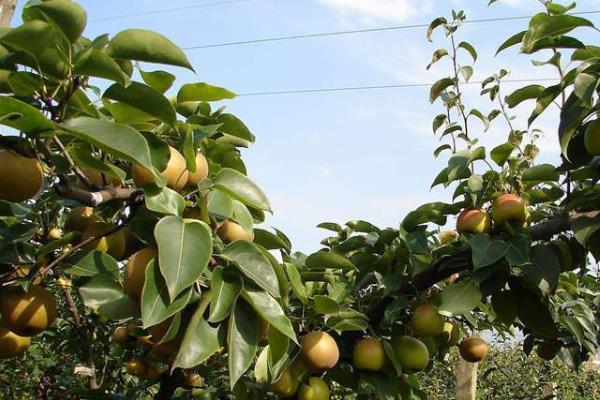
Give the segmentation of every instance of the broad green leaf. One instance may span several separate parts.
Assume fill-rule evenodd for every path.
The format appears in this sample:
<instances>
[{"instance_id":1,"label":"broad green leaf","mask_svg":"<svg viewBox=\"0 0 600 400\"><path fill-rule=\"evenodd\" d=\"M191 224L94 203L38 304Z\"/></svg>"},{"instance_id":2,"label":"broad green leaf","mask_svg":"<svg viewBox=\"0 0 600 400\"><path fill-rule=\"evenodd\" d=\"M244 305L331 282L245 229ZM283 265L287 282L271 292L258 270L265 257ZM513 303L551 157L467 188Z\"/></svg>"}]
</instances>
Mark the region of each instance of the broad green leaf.
<instances>
[{"instance_id":1,"label":"broad green leaf","mask_svg":"<svg viewBox=\"0 0 600 400\"><path fill-rule=\"evenodd\" d=\"M459 43L458 48L461 48L465 50L472 56L474 62L475 61L478 59L477 52L475 49L470 43L463 41Z\"/></svg>"},{"instance_id":2,"label":"broad green leaf","mask_svg":"<svg viewBox=\"0 0 600 400\"><path fill-rule=\"evenodd\" d=\"M430 69L433 64L434 64L443 58L443 57L448 56L448 52L446 49L442 48L437 50L433 53L431 62L427 65L426 69Z\"/></svg>"},{"instance_id":3,"label":"broad green leaf","mask_svg":"<svg viewBox=\"0 0 600 400\"><path fill-rule=\"evenodd\" d=\"M283 360L288 357L289 345L290 339L277 330L275 329L269 329L267 333L269 345L269 368L273 371L275 366Z\"/></svg>"},{"instance_id":4,"label":"broad green leaf","mask_svg":"<svg viewBox=\"0 0 600 400\"><path fill-rule=\"evenodd\" d=\"M88 307L96 310L99 306L113 302L123 297L123 288L119 282L115 280L114 276L107 274L97 274L78 289L84 303Z\"/></svg>"},{"instance_id":5,"label":"broad green leaf","mask_svg":"<svg viewBox=\"0 0 600 400\"><path fill-rule=\"evenodd\" d=\"M0 119L0 123L28 134L34 134L55 129L56 125L44 116L41 111L21 101L11 97L5 96L0 96L0 117L7 117Z\"/></svg>"},{"instance_id":6,"label":"broad green leaf","mask_svg":"<svg viewBox=\"0 0 600 400\"><path fill-rule=\"evenodd\" d=\"M123 295L122 297L110 302L102 303L97 309L98 314L104 318L115 321L124 320L129 320L133 318L139 317L139 304L132 301L128 295Z\"/></svg>"},{"instance_id":7,"label":"broad green leaf","mask_svg":"<svg viewBox=\"0 0 600 400\"><path fill-rule=\"evenodd\" d=\"M268 365L269 359L269 344L263 348L259 354L255 363L254 370L254 377L257 383L261 384L265 384L269 382L269 369Z\"/></svg>"},{"instance_id":8,"label":"broad green leaf","mask_svg":"<svg viewBox=\"0 0 600 400\"><path fill-rule=\"evenodd\" d=\"M214 190L209 193L208 199L208 212L212 215L221 219L227 219L233 217L233 201L230 195L224 191L218 190Z\"/></svg>"},{"instance_id":9,"label":"broad green leaf","mask_svg":"<svg viewBox=\"0 0 600 400\"><path fill-rule=\"evenodd\" d=\"M108 44L107 51L111 57L116 58L178 66L184 67L194 71L185 54L182 50L167 38L155 32L141 29L128 29L117 34Z\"/></svg>"},{"instance_id":10,"label":"broad green leaf","mask_svg":"<svg viewBox=\"0 0 600 400\"><path fill-rule=\"evenodd\" d=\"M320 228L339 233L340 232L342 231L342 227L338 224L337 223L323 222L325 223L321 223L316 227Z\"/></svg>"},{"instance_id":11,"label":"broad green leaf","mask_svg":"<svg viewBox=\"0 0 600 400\"><path fill-rule=\"evenodd\" d=\"M159 70L155 71L144 71L140 69L140 73L145 83L156 90L161 93L165 93L172 85L176 79L174 75L167 72Z\"/></svg>"},{"instance_id":12,"label":"broad green leaf","mask_svg":"<svg viewBox=\"0 0 600 400\"><path fill-rule=\"evenodd\" d=\"M335 315L333 315L328 318L326 322L326 326L332 329L340 334L345 331L366 331L368 327L368 322L366 318L346 318Z\"/></svg>"},{"instance_id":13,"label":"broad green leaf","mask_svg":"<svg viewBox=\"0 0 600 400\"><path fill-rule=\"evenodd\" d=\"M447 24L447 20L443 17L439 17L439 18L434 19L430 24L428 28L426 36L427 36L427 40L431 42L432 40L431 38L434 30L439 27L445 24Z\"/></svg>"},{"instance_id":14,"label":"broad green leaf","mask_svg":"<svg viewBox=\"0 0 600 400\"><path fill-rule=\"evenodd\" d=\"M227 99L232 99L236 97L235 94L224 88L210 85L206 83L200 82L201 83L186 84L181 87L177 96L177 102L182 103L192 101L217 101Z\"/></svg>"},{"instance_id":15,"label":"broad green leaf","mask_svg":"<svg viewBox=\"0 0 600 400\"><path fill-rule=\"evenodd\" d=\"M280 290L277 276L270 262L253 243L244 240L240 240L229 244L219 256L233 262L242 273L260 287L276 298L280 298Z\"/></svg>"},{"instance_id":16,"label":"broad green leaf","mask_svg":"<svg viewBox=\"0 0 600 400\"><path fill-rule=\"evenodd\" d=\"M474 271L475 270L491 265L502 259L507 253L510 247L509 244L501 240L495 240L486 234L478 234L471 237L469 241L472 249L472 258Z\"/></svg>"},{"instance_id":17,"label":"broad green leaf","mask_svg":"<svg viewBox=\"0 0 600 400\"><path fill-rule=\"evenodd\" d=\"M446 216L456 212L456 207L442 202L433 202L435 203L430 203L420 206L415 210L408 213L402 222L402 227L408 231L412 230L419 225L430 222L440 225L444 225L446 222Z\"/></svg>"},{"instance_id":18,"label":"broad green leaf","mask_svg":"<svg viewBox=\"0 0 600 400\"><path fill-rule=\"evenodd\" d=\"M161 274L157 260L153 259L149 263L146 269L145 280L141 300L141 311L143 326L145 328L159 324L184 308L189 302L192 296L193 290L191 287L179 294L174 301L170 300L165 281Z\"/></svg>"},{"instance_id":19,"label":"broad green leaf","mask_svg":"<svg viewBox=\"0 0 600 400\"><path fill-rule=\"evenodd\" d=\"M265 230L258 228L254 228L254 243L259 244L268 250L284 249L289 251L288 244L281 238L275 234Z\"/></svg>"},{"instance_id":20,"label":"broad green leaf","mask_svg":"<svg viewBox=\"0 0 600 400\"><path fill-rule=\"evenodd\" d=\"M219 128L220 131L229 135L251 142L255 142L255 137L241 120L235 116L227 113L224 113L219 115L216 119L217 123L222 124Z\"/></svg>"},{"instance_id":21,"label":"broad green leaf","mask_svg":"<svg viewBox=\"0 0 600 400\"><path fill-rule=\"evenodd\" d=\"M163 183L164 179L158 171L153 167L149 147L145 139L139 132L128 126L109 121L86 117L81 117L65 121L62 125L66 133L99 147L118 158L135 163L139 164L151 172L155 181Z\"/></svg>"},{"instance_id":22,"label":"broad green leaf","mask_svg":"<svg viewBox=\"0 0 600 400\"><path fill-rule=\"evenodd\" d=\"M447 89L451 86L455 85L455 83L454 79L450 78L444 78L440 80L439 80L432 85L430 92L430 103L434 103L439 96Z\"/></svg>"},{"instance_id":23,"label":"broad green leaf","mask_svg":"<svg viewBox=\"0 0 600 400\"><path fill-rule=\"evenodd\" d=\"M593 23L588 20L580 17L565 14L561 15L548 15L544 13L540 13L532 18L529 29L523 38L522 52L529 54L537 50L539 44L549 38L563 35L579 27L593 27Z\"/></svg>"},{"instance_id":24,"label":"broad green leaf","mask_svg":"<svg viewBox=\"0 0 600 400\"><path fill-rule=\"evenodd\" d=\"M78 166L92 169L105 176L108 184L111 180L116 180L122 183L126 180L127 173L112 163L102 161L94 156L94 152L92 146L84 142L75 142L69 145L67 149Z\"/></svg>"},{"instance_id":25,"label":"broad green leaf","mask_svg":"<svg viewBox=\"0 0 600 400\"><path fill-rule=\"evenodd\" d=\"M90 277L102 273L109 275L114 275L119 269L117 262L114 258L107 254L97 251L90 252L79 252L67 258L61 265L65 268L63 272L77 276L85 276Z\"/></svg>"},{"instance_id":26,"label":"broad green leaf","mask_svg":"<svg viewBox=\"0 0 600 400\"><path fill-rule=\"evenodd\" d=\"M114 84L106 90L103 96L106 98L127 104L155 117L172 126L176 123L176 113L173 107L167 98L163 96L160 92L149 86L136 82L132 82L126 87L119 84Z\"/></svg>"},{"instance_id":27,"label":"broad green leaf","mask_svg":"<svg viewBox=\"0 0 600 400\"><path fill-rule=\"evenodd\" d=\"M270 211L271 207L267 198L260 188L246 176L235 170L230 168L223 168L215 175L214 182L215 187L229 194L243 203L251 207L257 208L261 210Z\"/></svg>"},{"instance_id":28,"label":"broad green leaf","mask_svg":"<svg viewBox=\"0 0 600 400\"><path fill-rule=\"evenodd\" d=\"M523 181L558 181L560 176L555 167L549 164L542 164L527 169L522 173L522 177Z\"/></svg>"},{"instance_id":29,"label":"broad green leaf","mask_svg":"<svg viewBox=\"0 0 600 400\"><path fill-rule=\"evenodd\" d=\"M172 301L180 293L197 281L207 267L212 253L212 233L210 227L203 222L196 220L185 220L175 216L168 216L161 219L156 225L154 232L159 252L159 263L161 272L166 281L169 297Z\"/></svg>"},{"instance_id":30,"label":"broad green leaf","mask_svg":"<svg viewBox=\"0 0 600 400\"><path fill-rule=\"evenodd\" d=\"M339 307L338 303L334 300L326 296L320 295L315 295L313 299L314 303L314 310L319 314L333 314L339 312Z\"/></svg>"},{"instance_id":31,"label":"broad green leaf","mask_svg":"<svg viewBox=\"0 0 600 400\"><path fill-rule=\"evenodd\" d=\"M284 335L290 338L296 343L298 343L296 338L295 331L291 323L280 304L270 295L263 291L251 288L247 288L242 291L243 297L265 321L269 323L271 327L276 329Z\"/></svg>"},{"instance_id":32,"label":"broad green leaf","mask_svg":"<svg viewBox=\"0 0 600 400\"><path fill-rule=\"evenodd\" d=\"M243 282L240 276L233 273L219 266L213 270L211 285L211 290L212 296L210 306L210 313L208 321L212 323L220 322L229 316L243 287Z\"/></svg>"},{"instance_id":33,"label":"broad green leaf","mask_svg":"<svg viewBox=\"0 0 600 400\"><path fill-rule=\"evenodd\" d=\"M192 368L204 362L219 350L220 347L218 337L218 328L211 327L203 317L206 306L201 302L192 317L186 329L179 352L173 364L173 368Z\"/></svg>"},{"instance_id":34,"label":"broad green leaf","mask_svg":"<svg viewBox=\"0 0 600 400\"><path fill-rule=\"evenodd\" d=\"M54 0L44 2L34 3L24 8L23 13L24 20L28 20L39 19L51 23L58 28L62 30L72 44L81 36L86 26L87 20L87 15L85 11L80 5L75 2L64 0Z\"/></svg>"},{"instance_id":35,"label":"broad green leaf","mask_svg":"<svg viewBox=\"0 0 600 400\"><path fill-rule=\"evenodd\" d=\"M491 150L490 156L495 163L500 166L504 165L510 157L512 153L515 149L514 145L510 143L505 143L498 146Z\"/></svg>"},{"instance_id":36,"label":"broad green leaf","mask_svg":"<svg viewBox=\"0 0 600 400\"><path fill-rule=\"evenodd\" d=\"M186 206L186 202L183 196L177 192L165 186L161 188L151 185L147 185L144 189L144 198L146 206L149 210L162 214L170 215L181 216Z\"/></svg>"},{"instance_id":37,"label":"broad green leaf","mask_svg":"<svg viewBox=\"0 0 600 400\"><path fill-rule=\"evenodd\" d=\"M547 305L534 295L528 292L517 293L518 301L517 315L521 322L535 334L547 338L555 338L558 332L554 321Z\"/></svg>"},{"instance_id":38,"label":"broad green leaf","mask_svg":"<svg viewBox=\"0 0 600 400\"><path fill-rule=\"evenodd\" d=\"M22 25L9 31L0 38L0 44L14 51L22 51L35 57L40 55L45 51L53 46L57 39L58 32L53 26L45 22L36 20L26 22Z\"/></svg>"},{"instance_id":39,"label":"broad green leaf","mask_svg":"<svg viewBox=\"0 0 600 400\"><path fill-rule=\"evenodd\" d=\"M292 290L296 296L302 304L306 305L308 300L307 297L306 289L301 279L300 273L298 271L296 265L289 263L285 263L285 268L290 282L292 287Z\"/></svg>"},{"instance_id":40,"label":"broad green leaf","mask_svg":"<svg viewBox=\"0 0 600 400\"><path fill-rule=\"evenodd\" d=\"M549 294L555 290L558 284L561 269L558 258L554 252L550 247L542 245L536 245L531 250L531 258L532 264L527 264L521 267L524 274L527 278L545 294Z\"/></svg>"},{"instance_id":41,"label":"broad green leaf","mask_svg":"<svg viewBox=\"0 0 600 400\"><path fill-rule=\"evenodd\" d=\"M506 97L505 100L507 104L511 109L515 107L524 101L533 99L537 99L543 92L545 88L540 85L534 84L518 89Z\"/></svg>"},{"instance_id":42,"label":"broad green leaf","mask_svg":"<svg viewBox=\"0 0 600 400\"><path fill-rule=\"evenodd\" d=\"M514 35L505 41L498 49L496 53L496 55L502 51L513 46L518 44L522 42L523 38L527 32L528 31L523 31Z\"/></svg>"},{"instance_id":43,"label":"broad green leaf","mask_svg":"<svg viewBox=\"0 0 600 400\"><path fill-rule=\"evenodd\" d=\"M498 320L508 325L512 324L517 316L518 300L512 291L502 291L493 293L491 299L492 308L495 313Z\"/></svg>"},{"instance_id":44,"label":"broad green leaf","mask_svg":"<svg viewBox=\"0 0 600 400\"><path fill-rule=\"evenodd\" d=\"M233 208L233 219L245 230L249 232L253 232L254 223L254 219L251 213L246 205L239 201L234 199L232 202ZM256 244L256 239L254 241Z\"/></svg>"},{"instance_id":45,"label":"broad green leaf","mask_svg":"<svg viewBox=\"0 0 600 400\"><path fill-rule=\"evenodd\" d=\"M232 315L229 319L228 328L228 366L230 381L230 387L233 388L238 381L250 367L258 349L258 334L259 332L258 321L253 312L246 303L240 302L236 304Z\"/></svg>"},{"instance_id":46,"label":"broad green leaf","mask_svg":"<svg viewBox=\"0 0 600 400\"><path fill-rule=\"evenodd\" d=\"M468 279L448 286L443 289L441 295L441 302L439 306L439 313L448 317L451 317L465 314L475 309L480 303L482 299L482 295L480 291L472 280Z\"/></svg>"},{"instance_id":47,"label":"broad green leaf","mask_svg":"<svg viewBox=\"0 0 600 400\"><path fill-rule=\"evenodd\" d=\"M305 262L305 266L310 269L331 269L354 270L356 269L356 266L348 259L338 254L334 253L326 252L318 252L312 254L307 258Z\"/></svg>"}]
</instances>

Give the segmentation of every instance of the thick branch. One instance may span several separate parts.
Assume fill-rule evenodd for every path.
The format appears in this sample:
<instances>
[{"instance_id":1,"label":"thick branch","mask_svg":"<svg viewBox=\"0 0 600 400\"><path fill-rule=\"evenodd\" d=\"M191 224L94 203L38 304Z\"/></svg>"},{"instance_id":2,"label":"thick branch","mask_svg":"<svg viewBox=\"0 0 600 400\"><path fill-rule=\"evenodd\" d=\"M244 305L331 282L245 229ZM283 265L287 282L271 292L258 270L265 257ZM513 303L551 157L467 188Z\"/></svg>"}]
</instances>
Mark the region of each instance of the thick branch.
<instances>
[{"instance_id":1,"label":"thick branch","mask_svg":"<svg viewBox=\"0 0 600 400\"><path fill-rule=\"evenodd\" d=\"M107 186L100 190L95 192L93 192L74 186L69 183L61 182L55 188L59 195L63 197L78 201L86 205L93 207L97 207L102 204L111 200L119 199L120 200L129 200L143 193L137 189Z\"/></svg>"}]
</instances>

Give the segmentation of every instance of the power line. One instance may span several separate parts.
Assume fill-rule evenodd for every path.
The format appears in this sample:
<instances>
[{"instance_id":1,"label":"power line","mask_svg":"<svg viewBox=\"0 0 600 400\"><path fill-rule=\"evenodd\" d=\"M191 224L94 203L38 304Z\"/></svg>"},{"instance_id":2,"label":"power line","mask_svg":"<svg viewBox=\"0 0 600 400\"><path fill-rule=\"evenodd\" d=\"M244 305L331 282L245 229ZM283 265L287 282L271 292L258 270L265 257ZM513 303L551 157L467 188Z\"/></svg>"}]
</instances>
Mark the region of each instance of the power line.
<instances>
[{"instance_id":1,"label":"power line","mask_svg":"<svg viewBox=\"0 0 600 400\"><path fill-rule=\"evenodd\" d=\"M424 28L428 27L429 23L420 23L418 24L406 25L350 30L303 34L255 39L249 40L230 42L226 42L184 47L183 50L194 50L253 44L310 38L339 36L344 35L368 33L390 31L407 29ZM463 23L484 23L501 22L521 20L528 20L532 16L517 16L513 17L504 17L481 19L467 20ZM580 15L599 14L600 10L586 11L573 13L569 15Z\"/></svg>"},{"instance_id":2,"label":"power line","mask_svg":"<svg viewBox=\"0 0 600 400\"><path fill-rule=\"evenodd\" d=\"M238 94L237 97L264 96L279 95L302 94L314 93L333 92L358 91L411 88L424 87L430 87L434 82L430 83L397 84L395 84L372 86L337 87L289 90L254 92L249 92ZM559 81L559 78L541 78L533 79L509 79L501 81L504 83L514 83ZM471 85L482 84L484 81L472 81L468 82L462 82L461 85Z\"/></svg>"},{"instance_id":3,"label":"power line","mask_svg":"<svg viewBox=\"0 0 600 400\"><path fill-rule=\"evenodd\" d=\"M239 3L253 1L255 0L225 0L223 1L218 1L196 5L177 7L165 9L154 10L136 13L126 14L109 17L94 19L89 22L96 22L109 21L127 18L159 14L175 12L188 10L193 9L205 8Z\"/></svg>"}]
</instances>

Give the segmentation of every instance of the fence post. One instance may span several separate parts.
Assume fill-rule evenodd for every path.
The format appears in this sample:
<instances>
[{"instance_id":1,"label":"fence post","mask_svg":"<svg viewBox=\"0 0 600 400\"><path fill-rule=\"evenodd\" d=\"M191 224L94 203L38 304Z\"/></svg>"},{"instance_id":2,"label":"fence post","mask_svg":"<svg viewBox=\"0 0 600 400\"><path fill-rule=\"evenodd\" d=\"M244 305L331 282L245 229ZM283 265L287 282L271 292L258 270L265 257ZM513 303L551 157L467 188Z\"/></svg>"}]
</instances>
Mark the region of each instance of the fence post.
<instances>
[{"instance_id":1,"label":"fence post","mask_svg":"<svg viewBox=\"0 0 600 400\"><path fill-rule=\"evenodd\" d=\"M477 381L478 363L470 363L462 359L459 360L456 376L456 400L476 400Z\"/></svg>"}]
</instances>

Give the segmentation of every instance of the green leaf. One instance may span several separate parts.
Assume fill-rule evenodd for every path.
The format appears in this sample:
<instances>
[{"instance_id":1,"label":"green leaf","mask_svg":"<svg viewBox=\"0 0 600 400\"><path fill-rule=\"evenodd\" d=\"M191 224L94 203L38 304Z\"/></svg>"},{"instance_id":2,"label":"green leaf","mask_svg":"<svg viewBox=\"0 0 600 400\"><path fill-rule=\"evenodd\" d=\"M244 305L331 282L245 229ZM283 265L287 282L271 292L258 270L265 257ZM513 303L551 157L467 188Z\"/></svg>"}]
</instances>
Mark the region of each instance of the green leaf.
<instances>
[{"instance_id":1,"label":"green leaf","mask_svg":"<svg viewBox=\"0 0 600 400\"><path fill-rule=\"evenodd\" d=\"M210 313L208 321L214 323L224 320L231 312L242 289L243 285L241 277L219 266L213 271L211 283L211 289L212 297L210 305Z\"/></svg>"},{"instance_id":2,"label":"green leaf","mask_svg":"<svg viewBox=\"0 0 600 400\"><path fill-rule=\"evenodd\" d=\"M476 62L478 55L477 57L477 52L473 46L470 43L463 41L460 44L459 42L458 48L461 48L465 50L472 56L474 62L475 60Z\"/></svg>"},{"instance_id":3,"label":"green leaf","mask_svg":"<svg viewBox=\"0 0 600 400\"><path fill-rule=\"evenodd\" d=\"M270 211L271 207L267 198L263 191L253 182L247 177L234 169L228 168L222 168L216 175L214 179L214 186L219 189L229 194L248 206L262 210Z\"/></svg>"},{"instance_id":4,"label":"green leaf","mask_svg":"<svg viewBox=\"0 0 600 400\"><path fill-rule=\"evenodd\" d=\"M57 31L53 26L43 21L34 20L28 21L21 25L9 31L0 38L0 44L11 50L24 52L35 57L40 55L55 44L57 39Z\"/></svg>"},{"instance_id":5,"label":"green leaf","mask_svg":"<svg viewBox=\"0 0 600 400\"><path fill-rule=\"evenodd\" d=\"M549 164L542 164L526 169L522 174L522 181L558 181L560 176L555 167Z\"/></svg>"},{"instance_id":6,"label":"green leaf","mask_svg":"<svg viewBox=\"0 0 600 400\"><path fill-rule=\"evenodd\" d=\"M448 56L448 52L447 50L442 48L437 50L433 53L431 62L430 63L426 68L426 69L430 69L430 67L441 59L446 56Z\"/></svg>"},{"instance_id":7,"label":"green leaf","mask_svg":"<svg viewBox=\"0 0 600 400\"><path fill-rule=\"evenodd\" d=\"M497 165L502 166L507 162L515 148L516 148L513 144L509 143L505 143L498 146L491 150L490 155L492 159Z\"/></svg>"},{"instance_id":8,"label":"green leaf","mask_svg":"<svg viewBox=\"0 0 600 400\"><path fill-rule=\"evenodd\" d=\"M527 264L521 267L524 275L545 294L549 294L555 290L558 284L559 278L561 271L559 260L554 252L550 247L542 245L536 245L531 250L531 260L533 264Z\"/></svg>"},{"instance_id":9,"label":"green leaf","mask_svg":"<svg viewBox=\"0 0 600 400\"><path fill-rule=\"evenodd\" d=\"M114 84L105 91L103 97L124 103L136 108L174 127L176 120L176 113L173 107L167 98L163 96L160 92L149 86L136 82L132 82L126 87L119 84Z\"/></svg>"},{"instance_id":10,"label":"green leaf","mask_svg":"<svg viewBox=\"0 0 600 400\"><path fill-rule=\"evenodd\" d=\"M160 93L165 93L172 85L176 79L174 75L167 72L159 70L150 72L148 71L144 71L140 69L140 73L145 83L149 86L153 88Z\"/></svg>"},{"instance_id":11,"label":"green leaf","mask_svg":"<svg viewBox=\"0 0 600 400\"><path fill-rule=\"evenodd\" d=\"M179 352L173 364L173 368L192 368L204 362L219 350L220 347L218 337L218 328L211 327L203 317L206 306L201 302L192 317L186 329Z\"/></svg>"},{"instance_id":12,"label":"green leaf","mask_svg":"<svg viewBox=\"0 0 600 400\"><path fill-rule=\"evenodd\" d=\"M288 358L289 343L290 341L288 337L284 335L276 329L269 329L267 333L268 340L269 344L269 354L268 365L271 371L274 371L276 366L281 362Z\"/></svg>"},{"instance_id":13,"label":"green leaf","mask_svg":"<svg viewBox=\"0 0 600 400\"><path fill-rule=\"evenodd\" d=\"M290 282L292 287L293 292L302 304L306 305L308 301L307 296L306 289L301 279L301 276L297 269L296 265L289 263L285 263L284 265Z\"/></svg>"},{"instance_id":14,"label":"green leaf","mask_svg":"<svg viewBox=\"0 0 600 400\"><path fill-rule=\"evenodd\" d=\"M356 267L350 260L343 256L335 253L327 252L319 252L309 255L305 261L305 266L309 269L339 269L351 271L356 269Z\"/></svg>"},{"instance_id":15,"label":"green leaf","mask_svg":"<svg viewBox=\"0 0 600 400\"><path fill-rule=\"evenodd\" d=\"M325 222L318 225L316 226L319 228L324 229L338 233L342 231L342 227L339 224L335 223Z\"/></svg>"},{"instance_id":16,"label":"green leaf","mask_svg":"<svg viewBox=\"0 0 600 400\"><path fill-rule=\"evenodd\" d=\"M141 311L143 326L145 328L159 324L183 309L189 302L192 297L193 290L191 287L179 294L174 301L170 301L166 283L160 272L160 268L156 259L152 259L149 263L146 269L145 280L141 298Z\"/></svg>"},{"instance_id":17,"label":"green leaf","mask_svg":"<svg viewBox=\"0 0 600 400\"><path fill-rule=\"evenodd\" d=\"M474 109L470 111L469 115L472 115L480 119L480 120L484 125L484 132L485 132L489 129L490 125L490 122L487 116L483 115L480 110Z\"/></svg>"},{"instance_id":18,"label":"green leaf","mask_svg":"<svg viewBox=\"0 0 600 400\"><path fill-rule=\"evenodd\" d=\"M454 85L455 83L454 79L450 78L443 78L432 85L430 92L430 103L434 103L437 98L449 87Z\"/></svg>"},{"instance_id":19,"label":"green leaf","mask_svg":"<svg viewBox=\"0 0 600 400\"><path fill-rule=\"evenodd\" d=\"M549 38L563 35L579 27L593 27L593 23L586 19L579 17L565 14L561 15L548 15L544 13L540 13L532 18L529 29L523 38L522 53L529 54L537 50L539 43Z\"/></svg>"},{"instance_id":20,"label":"green leaf","mask_svg":"<svg viewBox=\"0 0 600 400\"><path fill-rule=\"evenodd\" d=\"M243 297L263 319L269 323L271 327L276 329L284 335L290 338L296 343L298 343L296 338L295 331L291 323L280 304L271 296L267 293L256 289L247 288L242 291Z\"/></svg>"},{"instance_id":21,"label":"green leaf","mask_svg":"<svg viewBox=\"0 0 600 400\"><path fill-rule=\"evenodd\" d=\"M434 30L440 26L447 24L447 20L443 17L439 17L439 18L434 19L430 24L428 28L426 36L427 36L427 40L431 42L432 40L431 38Z\"/></svg>"},{"instance_id":22,"label":"green leaf","mask_svg":"<svg viewBox=\"0 0 600 400\"><path fill-rule=\"evenodd\" d=\"M221 219L227 219L233 217L233 200L229 194L223 191L219 190L214 190L209 193L208 199L208 212L212 215L217 217Z\"/></svg>"},{"instance_id":23,"label":"green leaf","mask_svg":"<svg viewBox=\"0 0 600 400\"><path fill-rule=\"evenodd\" d=\"M115 275L119 270L117 262L113 257L105 253L97 251L93 251L91 252L79 252L68 258L61 264L64 268L64 272L72 275L79 276L91 277L101 273L109 275Z\"/></svg>"},{"instance_id":24,"label":"green leaf","mask_svg":"<svg viewBox=\"0 0 600 400\"><path fill-rule=\"evenodd\" d=\"M224 88L210 85L206 83L200 82L201 83L186 84L181 87L177 96L177 102L182 103L190 101L218 101L226 99L232 99L236 97L235 94Z\"/></svg>"},{"instance_id":25,"label":"green leaf","mask_svg":"<svg viewBox=\"0 0 600 400\"><path fill-rule=\"evenodd\" d=\"M508 252L510 248L509 244L501 240L495 240L486 234L477 234L470 238L469 243L472 249L472 261L474 270L491 265L502 259Z\"/></svg>"},{"instance_id":26,"label":"green leaf","mask_svg":"<svg viewBox=\"0 0 600 400\"><path fill-rule=\"evenodd\" d=\"M104 318L112 320L127 320L139 316L139 305L131 300L129 296L126 295L113 301L104 303L97 308L98 314Z\"/></svg>"},{"instance_id":27,"label":"green leaf","mask_svg":"<svg viewBox=\"0 0 600 400\"><path fill-rule=\"evenodd\" d=\"M91 278L88 282L83 285L78 289L84 303L88 307L96 310L99 306L113 302L123 297L123 289L120 283L115 280L114 276L106 274L97 274Z\"/></svg>"},{"instance_id":28,"label":"green leaf","mask_svg":"<svg viewBox=\"0 0 600 400\"><path fill-rule=\"evenodd\" d=\"M480 303L482 299L482 295L480 291L472 280L467 279L457 283L453 284L443 289L441 295L441 302L438 308L440 314L451 317L465 314L475 309Z\"/></svg>"},{"instance_id":29,"label":"green leaf","mask_svg":"<svg viewBox=\"0 0 600 400\"><path fill-rule=\"evenodd\" d=\"M31 134L35 134L55 129L56 125L52 121L48 119L37 109L21 101L11 97L5 96L0 96L0 114L3 118L0 119L0 123L25 133Z\"/></svg>"},{"instance_id":30,"label":"green leaf","mask_svg":"<svg viewBox=\"0 0 600 400\"><path fill-rule=\"evenodd\" d=\"M315 295L313 299L314 303L314 309L316 313L321 314L334 314L340 311L338 303L334 300L326 296L320 295Z\"/></svg>"},{"instance_id":31,"label":"green leaf","mask_svg":"<svg viewBox=\"0 0 600 400\"><path fill-rule=\"evenodd\" d=\"M253 243L244 240L240 240L229 244L219 256L233 262L244 275L250 279L260 287L276 298L280 297L279 285L277 276L270 262Z\"/></svg>"},{"instance_id":32,"label":"green leaf","mask_svg":"<svg viewBox=\"0 0 600 400\"><path fill-rule=\"evenodd\" d=\"M62 125L66 133L99 147L118 158L135 163L139 164L151 172L154 178L158 182L164 182L164 178L160 174L152 165L149 146L143 136L137 131L126 125L115 123L110 121L86 117L81 117L65 121Z\"/></svg>"},{"instance_id":33,"label":"green leaf","mask_svg":"<svg viewBox=\"0 0 600 400\"><path fill-rule=\"evenodd\" d=\"M436 158L445 150L452 150L452 146L448 144L444 144L435 149L434 153L433 153Z\"/></svg>"},{"instance_id":34,"label":"green leaf","mask_svg":"<svg viewBox=\"0 0 600 400\"><path fill-rule=\"evenodd\" d=\"M547 305L542 302L541 300L531 293L523 291L517 293L518 301L517 315L521 322L535 334L542 337L555 338L557 334L556 326Z\"/></svg>"},{"instance_id":35,"label":"green leaf","mask_svg":"<svg viewBox=\"0 0 600 400\"><path fill-rule=\"evenodd\" d=\"M502 51L513 46L518 44L522 42L523 38L527 32L528 31L523 31L514 35L505 41L498 49L496 53L496 55L500 53Z\"/></svg>"},{"instance_id":36,"label":"green leaf","mask_svg":"<svg viewBox=\"0 0 600 400\"><path fill-rule=\"evenodd\" d=\"M546 87L539 95L538 95L535 108L528 120L528 124L531 125L554 101L558 97L562 91L562 87L561 84Z\"/></svg>"},{"instance_id":37,"label":"green leaf","mask_svg":"<svg viewBox=\"0 0 600 400\"><path fill-rule=\"evenodd\" d=\"M472 66L462 66L461 68L460 66L459 72L463 77L466 82L468 82L472 76L474 71Z\"/></svg>"},{"instance_id":38,"label":"green leaf","mask_svg":"<svg viewBox=\"0 0 600 400\"><path fill-rule=\"evenodd\" d=\"M509 108L513 108L522 102L528 100L533 99L537 99L545 89L544 86L535 84L533 85L529 85L525 87L518 89L509 95L505 99L507 104Z\"/></svg>"},{"instance_id":39,"label":"green leaf","mask_svg":"<svg viewBox=\"0 0 600 400\"><path fill-rule=\"evenodd\" d=\"M230 387L233 388L238 381L250 367L258 349L258 334L259 332L258 321L253 312L245 303L241 302L236 305L231 318L229 318L228 331L228 365L230 381Z\"/></svg>"},{"instance_id":40,"label":"green leaf","mask_svg":"<svg viewBox=\"0 0 600 400\"><path fill-rule=\"evenodd\" d=\"M81 6L74 2L63 0L55 0L53 1L47 1L39 3L34 3L25 7L23 11L23 16L24 20L40 19L50 23L62 30L72 44L81 36L86 26L87 20L87 15L85 11Z\"/></svg>"},{"instance_id":41,"label":"green leaf","mask_svg":"<svg viewBox=\"0 0 600 400\"><path fill-rule=\"evenodd\" d=\"M498 320L510 326L514 321L517 315L518 304L518 300L512 291L502 291L493 293L491 299L492 308L495 313Z\"/></svg>"},{"instance_id":42,"label":"green leaf","mask_svg":"<svg viewBox=\"0 0 600 400\"><path fill-rule=\"evenodd\" d=\"M155 32L141 29L128 29L117 34L109 43L107 49L108 54L114 58L125 59L170 65L180 66L194 71L185 54L182 50L167 38Z\"/></svg>"},{"instance_id":43,"label":"green leaf","mask_svg":"<svg viewBox=\"0 0 600 400\"><path fill-rule=\"evenodd\" d=\"M196 220L184 220L176 216L168 216L161 219L156 225L154 232L159 252L159 263L161 272L166 281L169 297L172 301L180 293L197 281L207 267L212 253L212 233L210 227L203 222Z\"/></svg>"},{"instance_id":44,"label":"green leaf","mask_svg":"<svg viewBox=\"0 0 600 400\"><path fill-rule=\"evenodd\" d=\"M288 243L287 243L281 238L277 235L263 229L255 228L254 231L255 236L253 242L259 244L268 250L283 249L289 251Z\"/></svg>"},{"instance_id":45,"label":"green leaf","mask_svg":"<svg viewBox=\"0 0 600 400\"><path fill-rule=\"evenodd\" d=\"M216 123L223 124L219 127L219 131L235 137L240 138L249 142L255 142L255 137L241 120L235 116L227 113L224 113L219 115L216 119Z\"/></svg>"},{"instance_id":46,"label":"green leaf","mask_svg":"<svg viewBox=\"0 0 600 400\"><path fill-rule=\"evenodd\" d=\"M181 216L186 206L186 201L179 193L167 187L158 188L152 185L147 185L144 189L144 198L146 206L149 210L162 214L170 215Z\"/></svg>"}]
</instances>

